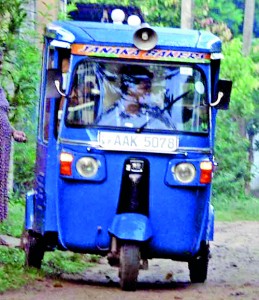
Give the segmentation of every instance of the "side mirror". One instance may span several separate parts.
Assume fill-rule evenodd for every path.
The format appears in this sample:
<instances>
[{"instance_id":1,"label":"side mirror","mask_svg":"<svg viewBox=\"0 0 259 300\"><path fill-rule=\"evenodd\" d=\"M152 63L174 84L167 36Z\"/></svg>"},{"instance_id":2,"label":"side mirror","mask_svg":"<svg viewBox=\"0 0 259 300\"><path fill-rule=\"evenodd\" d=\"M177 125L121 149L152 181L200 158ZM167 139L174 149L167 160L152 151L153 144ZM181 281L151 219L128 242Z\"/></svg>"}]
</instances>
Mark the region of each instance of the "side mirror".
<instances>
[{"instance_id":1,"label":"side mirror","mask_svg":"<svg viewBox=\"0 0 259 300\"><path fill-rule=\"evenodd\" d=\"M56 69L49 69L48 71L47 69L46 90L46 97L49 98L59 98L60 96L64 96L64 94L60 89L60 88L62 85L62 74L60 70Z\"/></svg>"},{"instance_id":2,"label":"side mirror","mask_svg":"<svg viewBox=\"0 0 259 300\"><path fill-rule=\"evenodd\" d=\"M217 90L218 92L216 101L210 104L210 106L214 107L217 109L227 110L229 108L230 98L232 87L232 81L228 80L221 80L221 78L218 82Z\"/></svg>"}]
</instances>

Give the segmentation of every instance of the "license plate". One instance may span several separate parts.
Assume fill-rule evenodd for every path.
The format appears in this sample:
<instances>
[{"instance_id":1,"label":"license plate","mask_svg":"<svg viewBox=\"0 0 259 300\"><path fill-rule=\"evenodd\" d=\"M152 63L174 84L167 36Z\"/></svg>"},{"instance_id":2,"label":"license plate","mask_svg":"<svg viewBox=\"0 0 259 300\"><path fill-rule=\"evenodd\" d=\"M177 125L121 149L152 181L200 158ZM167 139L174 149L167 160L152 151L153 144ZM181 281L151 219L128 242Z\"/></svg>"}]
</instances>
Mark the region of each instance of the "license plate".
<instances>
[{"instance_id":1,"label":"license plate","mask_svg":"<svg viewBox=\"0 0 259 300\"><path fill-rule=\"evenodd\" d=\"M124 133L120 132L116 133L112 132L99 132L98 137L98 143L102 148L107 150L122 151L154 152L163 153L170 153L174 151L178 148L178 144L179 140L178 138L174 136L155 134L144 134Z\"/></svg>"}]
</instances>

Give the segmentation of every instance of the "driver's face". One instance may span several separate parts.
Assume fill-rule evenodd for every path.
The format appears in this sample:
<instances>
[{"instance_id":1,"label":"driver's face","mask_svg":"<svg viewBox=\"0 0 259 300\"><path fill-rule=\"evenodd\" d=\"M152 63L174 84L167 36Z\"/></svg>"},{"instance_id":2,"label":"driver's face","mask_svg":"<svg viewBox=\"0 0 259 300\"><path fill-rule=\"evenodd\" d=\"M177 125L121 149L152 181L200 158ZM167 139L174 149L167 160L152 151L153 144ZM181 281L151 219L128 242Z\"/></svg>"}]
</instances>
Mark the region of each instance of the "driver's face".
<instances>
[{"instance_id":1,"label":"driver's face","mask_svg":"<svg viewBox=\"0 0 259 300\"><path fill-rule=\"evenodd\" d=\"M126 107L126 111L131 114L137 114L140 108L140 104L144 102L147 95L149 95L151 90L151 84L150 80L143 80L136 83L132 84L128 87L128 91L127 94L132 97L133 102L131 102L127 103Z\"/></svg>"},{"instance_id":2,"label":"driver's face","mask_svg":"<svg viewBox=\"0 0 259 300\"><path fill-rule=\"evenodd\" d=\"M138 99L145 96L145 95L150 93L151 87L151 82L148 80L144 80L134 84L128 88L128 94L132 96L136 97L136 99Z\"/></svg>"}]
</instances>

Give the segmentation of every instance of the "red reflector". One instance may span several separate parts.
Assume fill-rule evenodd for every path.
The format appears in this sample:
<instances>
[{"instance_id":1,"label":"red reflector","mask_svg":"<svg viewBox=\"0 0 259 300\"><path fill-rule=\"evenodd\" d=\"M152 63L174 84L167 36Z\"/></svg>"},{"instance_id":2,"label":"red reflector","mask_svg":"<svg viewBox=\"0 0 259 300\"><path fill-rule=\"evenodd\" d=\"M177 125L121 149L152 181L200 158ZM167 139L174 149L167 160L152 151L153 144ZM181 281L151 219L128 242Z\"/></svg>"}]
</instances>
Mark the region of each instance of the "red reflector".
<instances>
[{"instance_id":1,"label":"red reflector","mask_svg":"<svg viewBox=\"0 0 259 300\"><path fill-rule=\"evenodd\" d=\"M205 162L201 162L200 165L200 183L205 184L207 184L211 182L212 181L213 167L212 162L207 162L207 161Z\"/></svg>"},{"instance_id":2,"label":"red reflector","mask_svg":"<svg viewBox=\"0 0 259 300\"><path fill-rule=\"evenodd\" d=\"M73 155L72 155L69 153L61 153L60 158L60 173L61 175L70 176L72 175L72 169Z\"/></svg>"}]
</instances>

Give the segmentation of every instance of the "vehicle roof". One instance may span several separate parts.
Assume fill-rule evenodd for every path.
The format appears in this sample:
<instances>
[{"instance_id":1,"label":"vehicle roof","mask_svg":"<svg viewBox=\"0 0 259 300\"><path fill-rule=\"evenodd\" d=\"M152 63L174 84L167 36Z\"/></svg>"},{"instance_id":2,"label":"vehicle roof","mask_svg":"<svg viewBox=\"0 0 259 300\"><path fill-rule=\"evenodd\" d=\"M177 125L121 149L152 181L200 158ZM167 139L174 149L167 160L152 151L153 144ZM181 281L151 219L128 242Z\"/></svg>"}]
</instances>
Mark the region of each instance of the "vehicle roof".
<instances>
[{"instance_id":1,"label":"vehicle roof","mask_svg":"<svg viewBox=\"0 0 259 300\"><path fill-rule=\"evenodd\" d=\"M115 46L134 46L133 41L133 35L137 28L128 25L124 25L107 23L76 21L57 21L52 23L53 25L61 27L64 33L65 34L56 34L55 40L67 41L65 32L73 33L74 39L73 43ZM160 49L168 49L186 51L193 50L208 53L217 53L221 52L221 42L219 38L210 32L203 31L182 29L178 28L156 27L152 27L156 32L158 36L158 42L155 48Z\"/></svg>"}]
</instances>

